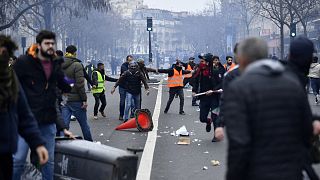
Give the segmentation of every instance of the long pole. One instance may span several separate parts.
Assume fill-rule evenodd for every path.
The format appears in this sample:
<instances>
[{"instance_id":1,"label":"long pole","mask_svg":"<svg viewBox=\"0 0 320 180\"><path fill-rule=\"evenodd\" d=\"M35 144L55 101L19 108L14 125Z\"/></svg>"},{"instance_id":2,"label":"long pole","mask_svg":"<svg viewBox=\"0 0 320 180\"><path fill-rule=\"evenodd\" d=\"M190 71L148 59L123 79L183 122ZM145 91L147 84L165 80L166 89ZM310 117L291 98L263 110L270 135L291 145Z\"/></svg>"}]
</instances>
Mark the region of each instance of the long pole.
<instances>
[{"instance_id":1,"label":"long pole","mask_svg":"<svg viewBox=\"0 0 320 180\"><path fill-rule=\"evenodd\" d=\"M149 31L149 62L152 62L152 57L151 44L151 31Z\"/></svg>"}]
</instances>

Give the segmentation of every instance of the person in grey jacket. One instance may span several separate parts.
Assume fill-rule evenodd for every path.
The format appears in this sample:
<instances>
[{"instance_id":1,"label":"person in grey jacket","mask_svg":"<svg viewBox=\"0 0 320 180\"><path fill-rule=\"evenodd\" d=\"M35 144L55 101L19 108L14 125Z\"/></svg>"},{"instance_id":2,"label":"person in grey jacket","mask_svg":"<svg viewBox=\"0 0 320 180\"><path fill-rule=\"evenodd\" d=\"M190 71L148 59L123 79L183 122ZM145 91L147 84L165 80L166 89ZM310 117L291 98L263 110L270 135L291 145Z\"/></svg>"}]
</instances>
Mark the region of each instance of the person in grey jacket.
<instances>
[{"instance_id":1,"label":"person in grey jacket","mask_svg":"<svg viewBox=\"0 0 320 180\"><path fill-rule=\"evenodd\" d=\"M286 179L295 180L302 180L302 171L306 161L310 143L309 141L312 136L312 116L310 107L305 92L298 79L285 71L286 69L280 62L266 59L268 55L268 46L263 40L255 38L250 38L240 43L239 48L239 56L238 61L240 66L241 76L234 80L229 86L224 93L224 107L229 110L224 112L228 140L229 144L228 148L226 180L261 180L265 179L272 180Z\"/></svg>"},{"instance_id":2,"label":"person in grey jacket","mask_svg":"<svg viewBox=\"0 0 320 180\"><path fill-rule=\"evenodd\" d=\"M74 81L74 85L72 88L70 93L67 93L67 103L62 106L62 114L64 121L68 128L69 128L70 121L71 115L75 116L79 123L85 140L93 141L89 126L87 122L87 115L86 111L87 105L87 96L85 90L85 82L83 66L76 57L76 52L77 50L75 46L71 45L66 48L65 62L62 65L62 69L65 74L70 81L72 80Z\"/></svg>"}]
</instances>

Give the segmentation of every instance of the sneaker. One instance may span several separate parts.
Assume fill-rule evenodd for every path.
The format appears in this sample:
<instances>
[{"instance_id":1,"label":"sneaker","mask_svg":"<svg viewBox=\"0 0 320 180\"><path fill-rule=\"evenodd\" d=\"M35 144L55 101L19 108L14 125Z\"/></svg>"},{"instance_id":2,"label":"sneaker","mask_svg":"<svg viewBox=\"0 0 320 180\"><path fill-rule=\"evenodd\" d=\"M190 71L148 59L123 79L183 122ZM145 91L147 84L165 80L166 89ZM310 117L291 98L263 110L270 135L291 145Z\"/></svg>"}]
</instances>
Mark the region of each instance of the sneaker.
<instances>
[{"instance_id":1,"label":"sneaker","mask_svg":"<svg viewBox=\"0 0 320 180\"><path fill-rule=\"evenodd\" d=\"M125 120L123 118L123 116L119 116L119 120L121 121Z\"/></svg>"},{"instance_id":2,"label":"sneaker","mask_svg":"<svg viewBox=\"0 0 320 180\"><path fill-rule=\"evenodd\" d=\"M76 117L72 115L71 116L70 120L72 121L76 121Z\"/></svg>"},{"instance_id":3,"label":"sneaker","mask_svg":"<svg viewBox=\"0 0 320 180\"><path fill-rule=\"evenodd\" d=\"M168 110L164 110L164 113L167 114L168 112Z\"/></svg>"},{"instance_id":4,"label":"sneaker","mask_svg":"<svg viewBox=\"0 0 320 180\"><path fill-rule=\"evenodd\" d=\"M181 115L185 115L185 113L186 112L182 111L178 113Z\"/></svg>"},{"instance_id":5,"label":"sneaker","mask_svg":"<svg viewBox=\"0 0 320 180\"><path fill-rule=\"evenodd\" d=\"M206 125L206 132L210 132L211 130L212 119L210 118L208 118L208 121Z\"/></svg>"},{"instance_id":6,"label":"sneaker","mask_svg":"<svg viewBox=\"0 0 320 180\"><path fill-rule=\"evenodd\" d=\"M96 116L94 116L93 119L96 120L99 118Z\"/></svg>"},{"instance_id":7,"label":"sneaker","mask_svg":"<svg viewBox=\"0 0 320 180\"><path fill-rule=\"evenodd\" d=\"M100 111L100 112L103 117L107 117L106 116L103 111Z\"/></svg>"}]
</instances>

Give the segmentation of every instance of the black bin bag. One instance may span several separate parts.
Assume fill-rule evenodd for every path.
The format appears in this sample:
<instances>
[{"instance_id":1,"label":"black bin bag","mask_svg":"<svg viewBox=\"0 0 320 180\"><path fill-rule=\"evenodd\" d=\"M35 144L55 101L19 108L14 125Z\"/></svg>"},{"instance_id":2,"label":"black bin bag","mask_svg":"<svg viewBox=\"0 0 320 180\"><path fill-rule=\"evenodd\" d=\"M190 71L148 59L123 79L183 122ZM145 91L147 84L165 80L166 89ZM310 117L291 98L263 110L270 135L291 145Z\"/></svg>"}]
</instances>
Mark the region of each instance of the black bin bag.
<instances>
[{"instance_id":1,"label":"black bin bag","mask_svg":"<svg viewBox=\"0 0 320 180\"><path fill-rule=\"evenodd\" d=\"M57 180L73 179L92 180L135 180L137 171L138 157L130 152L108 146L95 143L83 140L56 139L55 153L54 174L54 179Z\"/></svg>"}]
</instances>

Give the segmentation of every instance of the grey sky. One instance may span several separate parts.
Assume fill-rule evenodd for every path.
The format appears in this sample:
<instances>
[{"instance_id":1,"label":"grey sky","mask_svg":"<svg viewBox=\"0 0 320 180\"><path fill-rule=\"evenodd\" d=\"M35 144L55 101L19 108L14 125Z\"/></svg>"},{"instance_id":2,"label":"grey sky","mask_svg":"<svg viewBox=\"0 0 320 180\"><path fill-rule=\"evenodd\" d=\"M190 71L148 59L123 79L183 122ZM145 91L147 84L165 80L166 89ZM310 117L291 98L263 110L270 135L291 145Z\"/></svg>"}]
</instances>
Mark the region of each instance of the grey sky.
<instances>
[{"instance_id":1,"label":"grey sky","mask_svg":"<svg viewBox=\"0 0 320 180\"><path fill-rule=\"evenodd\" d=\"M149 6L149 8L153 8L170 10L175 11L184 11L195 12L203 10L209 2L212 2L212 0L144 0L144 4Z\"/></svg>"}]
</instances>

